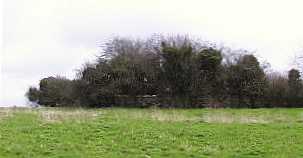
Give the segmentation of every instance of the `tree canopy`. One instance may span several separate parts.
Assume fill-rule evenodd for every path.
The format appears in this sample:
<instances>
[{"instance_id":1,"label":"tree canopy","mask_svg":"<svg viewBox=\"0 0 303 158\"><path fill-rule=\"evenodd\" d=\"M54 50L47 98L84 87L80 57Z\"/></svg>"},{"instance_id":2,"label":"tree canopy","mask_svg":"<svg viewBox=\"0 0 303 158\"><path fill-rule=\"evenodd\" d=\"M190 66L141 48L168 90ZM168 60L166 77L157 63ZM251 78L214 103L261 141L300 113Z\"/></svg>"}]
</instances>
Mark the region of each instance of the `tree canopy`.
<instances>
[{"instance_id":1,"label":"tree canopy","mask_svg":"<svg viewBox=\"0 0 303 158\"><path fill-rule=\"evenodd\" d=\"M296 107L303 106L303 89L302 82L299 70L293 69L289 71L288 76L284 76L278 73L272 74L266 74L264 68L253 54L246 51L235 56L226 53L224 48L218 47L214 44L205 43L196 41L188 37L176 36L170 37L152 38L145 40L134 40L126 38L115 38L106 43L102 53L94 63L85 64L77 73L77 78L70 80L60 76L44 78L40 80L39 87L30 87L26 95L30 101L35 102L44 106L80 106L95 107L118 106L136 106L142 102L142 97L147 96L155 96L156 106L175 107L248 107L252 108L261 107L274 107L278 106L289 107ZM121 97L126 99L125 103L121 103Z\"/></svg>"}]
</instances>

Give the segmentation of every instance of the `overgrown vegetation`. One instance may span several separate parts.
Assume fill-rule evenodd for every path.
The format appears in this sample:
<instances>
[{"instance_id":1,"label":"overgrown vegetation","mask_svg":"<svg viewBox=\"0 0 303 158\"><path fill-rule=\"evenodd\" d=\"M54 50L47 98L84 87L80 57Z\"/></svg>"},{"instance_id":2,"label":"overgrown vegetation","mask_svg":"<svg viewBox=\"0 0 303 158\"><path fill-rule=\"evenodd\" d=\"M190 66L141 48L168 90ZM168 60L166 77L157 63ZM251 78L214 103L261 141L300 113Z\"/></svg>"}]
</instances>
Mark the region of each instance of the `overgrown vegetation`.
<instances>
[{"instance_id":1,"label":"overgrown vegetation","mask_svg":"<svg viewBox=\"0 0 303 158\"><path fill-rule=\"evenodd\" d=\"M239 108L246 107L254 108L265 107L303 107L303 86L299 70L291 69L287 76L277 73L270 73L266 74L263 66L254 55L244 50L235 56L230 52L226 51L226 48L180 36L166 37L156 37L145 40L134 40L126 38L116 38L106 43L101 54L96 63L89 63L85 65L78 71L77 78L73 80L69 80L63 77L48 77L41 80L38 88L32 87L27 91L27 96L30 101L46 106L78 106L97 107L120 106L142 106L138 102L138 98L148 95L157 97L157 103L150 106L171 107L235 107ZM121 104L120 99L125 97L129 104Z\"/></svg>"},{"instance_id":2,"label":"overgrown vegetation","mask_svg":"<svg viewBox=\"0 0 303 158\"><path fill-rule=\"evenodd\" d=\"M105 108L99 109L33 108L24 109L2 108L0 112L0 157L3 158L60 158L58 157L71 158L113 158L124 157L128 158L145 157L169 157L173 158L184 157L215 157L226 158L241 157L296 158L303 157L303 135L302 131L303 113L302 109L281 109L277 108L269 109L159 109L135 109Z\"/></svg>"}]
</instances>

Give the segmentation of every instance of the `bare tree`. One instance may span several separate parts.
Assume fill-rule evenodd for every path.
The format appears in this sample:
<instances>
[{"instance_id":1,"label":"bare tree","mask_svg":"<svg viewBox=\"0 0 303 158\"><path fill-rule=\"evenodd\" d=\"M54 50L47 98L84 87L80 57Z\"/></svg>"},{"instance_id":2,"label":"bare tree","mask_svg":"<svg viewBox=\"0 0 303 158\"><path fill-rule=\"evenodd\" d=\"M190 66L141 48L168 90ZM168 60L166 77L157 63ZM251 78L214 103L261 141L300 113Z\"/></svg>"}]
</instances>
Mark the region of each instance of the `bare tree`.
<instances>
[{"instance_id":1,"label":"bare tree","mask_svg":"<svg viewBox=\"0 0 303 158\"><path fill-rule=\"evenodd\" d=\"M292 66L295 66L298 70L299 68L299 70L302 75L303 71L303 48L298 51L296 53L294 57L294 63L293 61L294 65Z\"/></svg>"}]
</instances>

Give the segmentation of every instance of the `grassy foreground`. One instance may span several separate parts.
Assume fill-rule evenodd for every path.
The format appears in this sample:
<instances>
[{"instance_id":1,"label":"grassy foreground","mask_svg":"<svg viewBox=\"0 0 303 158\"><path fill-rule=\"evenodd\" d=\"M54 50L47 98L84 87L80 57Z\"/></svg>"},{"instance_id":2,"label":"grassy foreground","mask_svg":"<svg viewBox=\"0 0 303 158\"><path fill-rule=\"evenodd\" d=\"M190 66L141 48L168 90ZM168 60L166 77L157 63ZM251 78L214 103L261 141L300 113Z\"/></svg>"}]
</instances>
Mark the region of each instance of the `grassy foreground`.
<instances>
[{"instance_id":1,"label":"grassy foreground","mask_svg":"<svg viewBox=\"0 0 303 158\"><path fill-rule=\"evenodd\" d=\"M241 157L245 158L254 157L271 157L276 158L289 157L294 158L299 157L303 157L303 109L121 109L117 108L109 109L51 109L47 108L35 109L2 108L0 111L0 157L7 158L87 158L103 157L112 158L118 157L125 158L131 158L140 157L144 158L165 157L177 158L182 157L216 157L220 158L229 157Z\"/></svg>"}]
</instances>

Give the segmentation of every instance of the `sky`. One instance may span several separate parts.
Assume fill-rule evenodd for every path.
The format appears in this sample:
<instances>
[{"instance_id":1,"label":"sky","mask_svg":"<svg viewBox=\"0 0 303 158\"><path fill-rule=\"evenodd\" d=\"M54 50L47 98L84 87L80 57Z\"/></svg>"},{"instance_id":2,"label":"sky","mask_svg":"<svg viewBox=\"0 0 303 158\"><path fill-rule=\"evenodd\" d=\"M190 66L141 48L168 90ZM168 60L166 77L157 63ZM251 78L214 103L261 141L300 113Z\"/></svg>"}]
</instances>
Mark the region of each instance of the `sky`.
<instances>
[{"instance_id":1,"label":"sky","mask_svg":"<svg viewBox=\"0 0 303 158\"><path fill-rule=\"evenodd\" d=\"M295 54L303 48L303 22L302 18L303 12L303 1L299 0L182 0L53 0L3 0L1 6L2 10L1 17L1 47L0 66L1 70L0 83L0 106L25 106L27 102L24 95L29 86L37 86L41 78L57 75L61 75L70 78L74 77L76 69L86 62L93 61L100 51L99 44L115 36L124 36L138 38L145 38L155 33L170 34L186 34L222 44L234 48L244 48L254 51L259 57L268 61L276 71L286 71L292 67Z\"/></svg>"}]
</instances>

